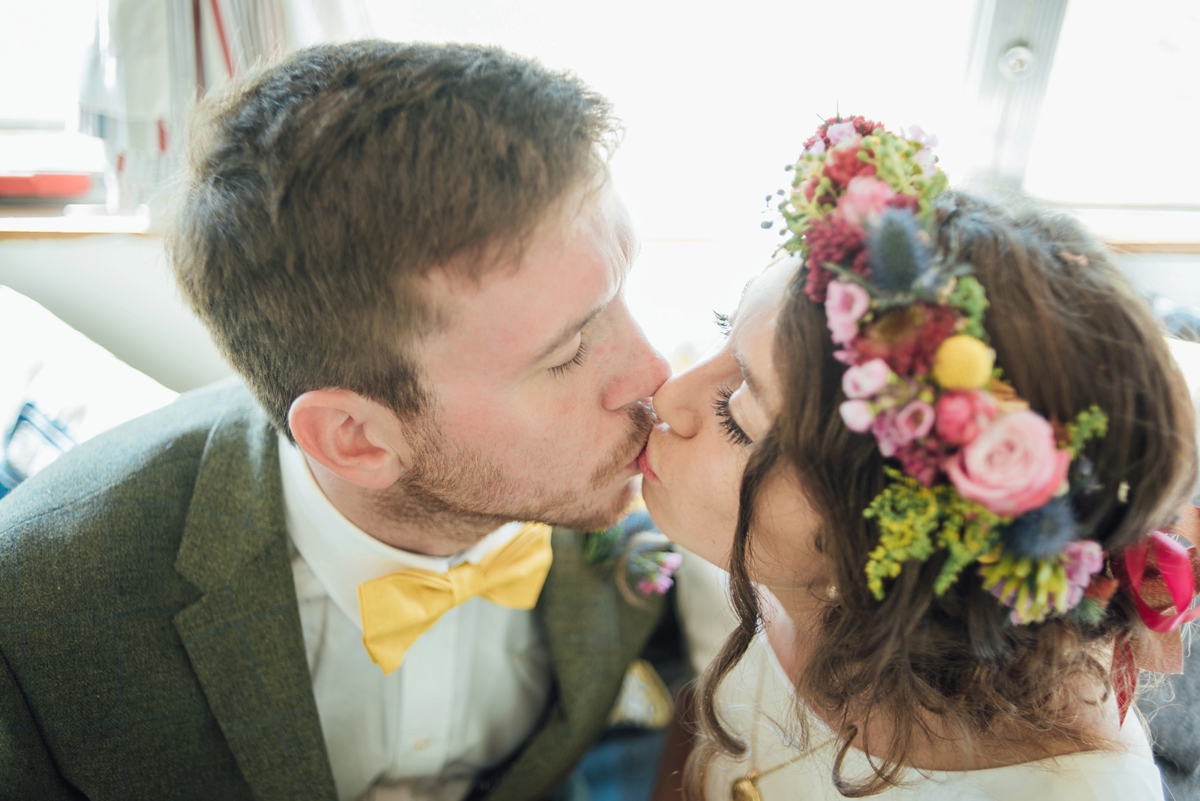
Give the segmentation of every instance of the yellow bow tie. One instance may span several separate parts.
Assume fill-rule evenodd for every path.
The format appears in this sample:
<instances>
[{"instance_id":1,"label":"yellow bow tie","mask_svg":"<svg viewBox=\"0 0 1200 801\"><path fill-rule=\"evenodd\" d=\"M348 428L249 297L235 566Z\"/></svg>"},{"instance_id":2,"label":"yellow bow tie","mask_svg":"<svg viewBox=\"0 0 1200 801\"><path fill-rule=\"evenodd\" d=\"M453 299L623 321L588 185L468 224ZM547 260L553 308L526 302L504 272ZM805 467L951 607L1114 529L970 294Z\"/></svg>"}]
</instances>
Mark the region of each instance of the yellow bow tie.
<instances>
[{"instance_id":1,"label":"yellow bow tie","mask_svg":"<svg viewBox=\"0 0 1200 801\"><path fill-rule=\"evenodd\" d=\"M358 590L364 645L373 662L388 675L400 666L408 648L448 610L476 595L509 609L531 609L535 606L551 564L550 527L540 523L527 523L509 542L485 555L478 564L462 563L443 573L417 569L403 570L360 584Z\"/></svg>"}]
</instances>

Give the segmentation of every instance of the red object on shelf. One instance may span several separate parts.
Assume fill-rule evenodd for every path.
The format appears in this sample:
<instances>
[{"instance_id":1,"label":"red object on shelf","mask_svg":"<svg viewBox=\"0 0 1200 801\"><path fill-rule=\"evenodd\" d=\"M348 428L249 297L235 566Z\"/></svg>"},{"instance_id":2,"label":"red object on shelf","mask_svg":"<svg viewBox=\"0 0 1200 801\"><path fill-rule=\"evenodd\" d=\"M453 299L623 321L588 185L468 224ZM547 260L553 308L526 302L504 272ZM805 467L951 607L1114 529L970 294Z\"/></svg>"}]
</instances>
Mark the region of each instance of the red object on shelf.
<instances>
[{"instance_id":1,"label":"red object on shelf","mask_svg":"<svg viewBox=\"0 0 1200 801\"><path fill-rule=\"evenodd\" d=\"M35 173L16 175L0 175L0 197L69 198L84 194L91 188L91 176L87 174L57 173Z\"/></svg>"}]
</instances>

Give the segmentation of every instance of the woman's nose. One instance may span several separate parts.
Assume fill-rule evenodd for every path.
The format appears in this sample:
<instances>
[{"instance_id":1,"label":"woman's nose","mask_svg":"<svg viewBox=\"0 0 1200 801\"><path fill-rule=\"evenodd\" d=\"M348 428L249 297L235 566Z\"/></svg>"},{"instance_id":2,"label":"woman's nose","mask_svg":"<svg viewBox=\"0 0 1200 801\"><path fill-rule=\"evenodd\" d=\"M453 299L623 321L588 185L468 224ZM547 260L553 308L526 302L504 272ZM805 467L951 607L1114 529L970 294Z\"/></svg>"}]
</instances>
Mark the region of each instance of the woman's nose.
<instances>
[{"instance_id":1,"label":"woman's nose","mask_svg":"<svg viewBox=\"0 0 1200 801\"><path fill-rule=\"evenodd\" d=\"M655 412L659 419L668 424L675 434L689 439L699 433L703 424L704 415L707 408L705 404L706 395L702 383L704 362L668 379L653 397L652 401Z\"/></svg>"}]
</instances>

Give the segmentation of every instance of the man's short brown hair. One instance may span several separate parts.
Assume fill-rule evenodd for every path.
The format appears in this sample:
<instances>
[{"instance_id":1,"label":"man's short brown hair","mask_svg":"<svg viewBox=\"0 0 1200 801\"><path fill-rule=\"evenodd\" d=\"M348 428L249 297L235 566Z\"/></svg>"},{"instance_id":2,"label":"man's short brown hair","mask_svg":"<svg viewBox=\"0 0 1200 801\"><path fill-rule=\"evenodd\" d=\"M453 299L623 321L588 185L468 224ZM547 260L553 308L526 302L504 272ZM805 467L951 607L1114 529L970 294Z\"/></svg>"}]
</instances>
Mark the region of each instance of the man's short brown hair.
<instances>
[{"instance_id":1,"label":"man's short brown hair","mask_svg":"<svg viewBox=\"0 0 1200 801\"><path fill-rule=\"evenodd\" d=\"M416 278L454 258L477 272L488 265L481 257L498 245L519 245L555 203L575 188L601 177L618 132L607 101L573 77L496 48L367 41L309 48L258 74L201 108L186 187L168 237L168 251L182 293L282 432L292 400L308 390L346 388L383 404L404 418L420 411L424 398L412 358L411 344L431 327L436 317L417 291Z\"/></svg>"}]
</instances>

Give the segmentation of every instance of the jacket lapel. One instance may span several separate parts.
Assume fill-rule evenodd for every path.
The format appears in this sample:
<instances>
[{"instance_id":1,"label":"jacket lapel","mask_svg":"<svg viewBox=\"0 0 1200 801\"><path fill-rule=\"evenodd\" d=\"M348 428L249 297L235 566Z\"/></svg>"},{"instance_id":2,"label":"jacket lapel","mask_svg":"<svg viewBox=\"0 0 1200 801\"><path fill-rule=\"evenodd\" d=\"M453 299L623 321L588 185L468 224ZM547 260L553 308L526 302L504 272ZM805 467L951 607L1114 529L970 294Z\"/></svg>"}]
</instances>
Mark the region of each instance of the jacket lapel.
<instances>
[{"instance_id":1,"label":"jacket lapel","mask_svg":"<svg viewBox=\"0 0 1200 801\"><path fill-rule=\"evenodd\" d=\"M661 615L662 597L649 598L643 608L634 607L621 598L614 582L625 577L613 577L610 570L587 564L581 534L556 529L553 536L554 560L537 606L546 632L558 694L543 723L487 797L488 801L526 801L544 796L560 782L604 730L629 662L637 656Z\"/></svg>"},{"instance_id":2,"label":"jacket lapel","mask_svg":"<svg viewBox=\"0 0 1200 801\"><path fill-rule=\"evenodd\" d=\"M308 673L285 528L276 435L261 411L245 393L243 404L225 414L210 433L201 462L175 569L203 593L199 600L176 615L175 624L213 712L247 782L259 798L328 799L337 797Z\"/></svg>"}]
</instances>

